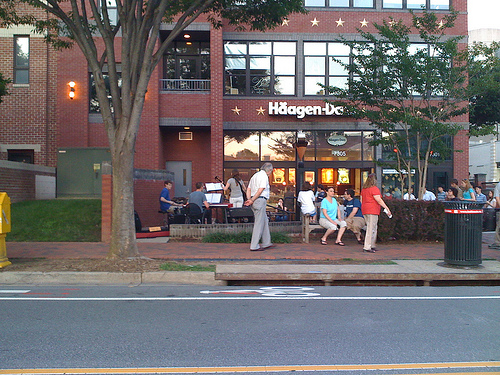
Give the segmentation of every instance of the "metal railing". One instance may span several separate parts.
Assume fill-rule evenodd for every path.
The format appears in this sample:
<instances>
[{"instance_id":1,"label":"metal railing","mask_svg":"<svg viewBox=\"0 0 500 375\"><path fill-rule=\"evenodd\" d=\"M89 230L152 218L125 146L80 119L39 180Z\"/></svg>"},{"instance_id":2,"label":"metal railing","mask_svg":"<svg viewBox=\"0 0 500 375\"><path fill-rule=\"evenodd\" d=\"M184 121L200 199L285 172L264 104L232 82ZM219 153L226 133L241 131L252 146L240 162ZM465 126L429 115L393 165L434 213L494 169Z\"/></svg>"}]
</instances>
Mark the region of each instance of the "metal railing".
<instances>
[{"instance_id":1,"label":"metal railing","mask_svg":"<svg viewBox=\"0 0 500 375\"><path fill-rule=\"evenodd\" d=\"M210 80L202 79L160 79L160 90L163 91L210 91Z\"/></svg>"}]
</instances>

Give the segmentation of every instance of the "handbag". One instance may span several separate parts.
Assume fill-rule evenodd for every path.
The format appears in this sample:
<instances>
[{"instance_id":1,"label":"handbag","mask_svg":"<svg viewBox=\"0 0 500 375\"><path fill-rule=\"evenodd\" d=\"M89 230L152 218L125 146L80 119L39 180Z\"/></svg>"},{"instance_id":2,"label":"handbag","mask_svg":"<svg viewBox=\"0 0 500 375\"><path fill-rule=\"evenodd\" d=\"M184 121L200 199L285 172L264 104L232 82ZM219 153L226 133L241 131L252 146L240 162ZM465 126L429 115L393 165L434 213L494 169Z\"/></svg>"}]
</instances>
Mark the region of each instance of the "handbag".
<instances>
[{"instance_id":1,"label":"handbag","mask_svg":"<svg viewBox=\"0 0 500 375\"><path fill-rule=\"evenodd\" d=\"M244 202L247 201L246 193L245 192L240 181L235 179L239 186L241 190Z\"/></svg>"}]
</instances>

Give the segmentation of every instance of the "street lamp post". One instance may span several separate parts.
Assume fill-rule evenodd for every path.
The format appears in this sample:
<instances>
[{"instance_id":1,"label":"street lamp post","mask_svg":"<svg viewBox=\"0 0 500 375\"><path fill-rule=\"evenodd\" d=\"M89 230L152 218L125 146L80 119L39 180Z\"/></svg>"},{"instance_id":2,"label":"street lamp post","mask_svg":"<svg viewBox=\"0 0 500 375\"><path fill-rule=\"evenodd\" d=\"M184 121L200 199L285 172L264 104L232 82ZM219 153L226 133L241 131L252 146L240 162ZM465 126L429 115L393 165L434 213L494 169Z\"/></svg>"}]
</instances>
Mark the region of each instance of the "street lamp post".
<instances>
[{"instance_id":1,"label":"street lamp post","mask_svg":"<svg viewBox=\"0 0 500 375\"><path fill-rule=\"evenodd\" d=\"M306 136L304 132L299 130L297 133L296 144L295 142L295 147L297 151L297 163L296 186L296 197L300 190L303 183L304 171L304 157L305 153L308 143L306 139ZM299 210L296 205L296 217L300 217L299 214Z\"/></svg>"}]
</instances>

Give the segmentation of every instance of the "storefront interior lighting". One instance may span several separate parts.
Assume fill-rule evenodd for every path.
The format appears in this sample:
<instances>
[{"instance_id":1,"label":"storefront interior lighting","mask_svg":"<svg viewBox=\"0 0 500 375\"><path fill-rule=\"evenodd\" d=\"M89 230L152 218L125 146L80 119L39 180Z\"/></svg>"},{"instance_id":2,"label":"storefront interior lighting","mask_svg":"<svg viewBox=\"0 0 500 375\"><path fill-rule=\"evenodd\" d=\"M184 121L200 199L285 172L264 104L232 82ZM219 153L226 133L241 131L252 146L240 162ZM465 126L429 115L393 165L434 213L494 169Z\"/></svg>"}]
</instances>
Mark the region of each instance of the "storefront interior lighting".
<instances>
[{"instance_id":1,"label":"storefront interior lighting","mask_svg":"<svg viewBox=\"0 0 500 375\"><path fill-rule=\"evenodd\" d=\"M76 85L74 81L70 81L68 84L70 88L70 90L68 94L70 99L74 99L75 95L75 87Z\"/></svg>"}]
</instances>

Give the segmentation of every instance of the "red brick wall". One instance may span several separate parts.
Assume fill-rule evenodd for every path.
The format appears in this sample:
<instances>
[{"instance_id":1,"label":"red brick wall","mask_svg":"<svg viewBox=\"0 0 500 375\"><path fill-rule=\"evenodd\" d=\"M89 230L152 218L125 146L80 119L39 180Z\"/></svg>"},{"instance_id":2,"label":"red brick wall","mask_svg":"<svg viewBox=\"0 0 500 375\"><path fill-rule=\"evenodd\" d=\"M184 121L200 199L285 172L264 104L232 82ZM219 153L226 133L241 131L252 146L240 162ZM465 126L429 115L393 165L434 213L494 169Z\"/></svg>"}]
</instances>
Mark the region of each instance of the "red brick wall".
<instances>
[{"instance_id":1,"label":"red brick wall","mask_svg":"<svg viewBox=\"0 0 500 375\"><path fill-rule=\"evenodd\" d=\"M143 227L157 226L161 226L163 221L163 214L158 213L159 207L159 199L160 193L164 186L164 181L152 180L134 180L134 206L139 215Z\"/></svg>"},{"instance_id":2,"label":"red brick wall","mask_svg":"<svg viewBox=\"0 0 500 375\"><path fill-rule=\"evenodd\" d=\"M192 181L194 185L198 180L203 182L212 181L215 175L212 171L212 167L211 144L211 133L209 128L192 128L188 130L193 132L193 141L180 141L178 134L181 129L173 129L165 128L161 130L163 145L162 167L165 168L165 161L192 161Z\"/></svg>"},{"instance_id":3,"label":"red brick wall","mask_svg":"<svg viewBox=\"0 0 500 375\"><path fill-rule=\"evenodd\" d=\"M35 179L36 175L51 176L55 177L55 173L51 173L32 170L5 168L0 165L0 192L6 192L10 198L12 204L14 203L26 200L32 200L36 199L36 192Z\"/></svg>"},{"instance_id":4,"label":"red brick wall","mask_svg":"<svg viewBox=\"0 0 500 375\"><path fill-rule=\"evenodd\" d=\"M30 36L30 54L29 85L9 84L8 89L10 95L4 96L1 106L2 118L0 124L0 143L10 145L27 145L26 149L34 149L34 164L54 167L56 163L56 137L57 131L55 99L57 95L56 82L56 71L54 67L57 53L39 37ZM14 74L13 67L13 56L14 36L10 37L0 37L0 70L6 78L13 79ZM7 160L7 152L1 152L0 160ZM28 35L23 32L13 32L19 35Z\"/></svg>"}]
</instances>

